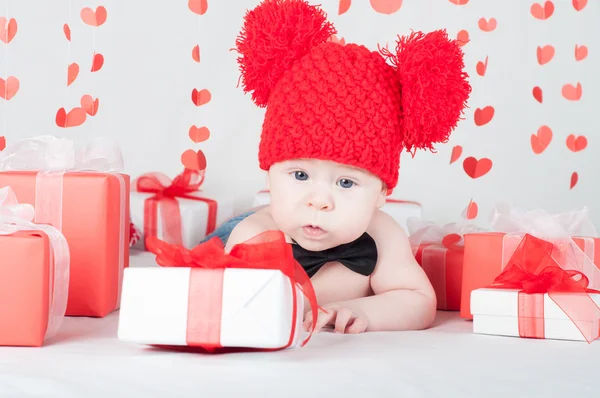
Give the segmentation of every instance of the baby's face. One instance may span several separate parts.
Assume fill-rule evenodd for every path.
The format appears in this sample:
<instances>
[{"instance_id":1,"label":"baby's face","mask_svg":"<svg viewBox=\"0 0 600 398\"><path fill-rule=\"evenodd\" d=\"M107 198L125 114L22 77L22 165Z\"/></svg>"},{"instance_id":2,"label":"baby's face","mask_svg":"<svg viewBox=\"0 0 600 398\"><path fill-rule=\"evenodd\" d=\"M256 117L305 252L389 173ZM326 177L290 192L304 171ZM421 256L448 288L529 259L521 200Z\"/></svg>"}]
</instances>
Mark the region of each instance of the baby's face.
<instances>
[{"instance_id":1,"label":"baby's face","mask_svg":"<svg viewBox=\"0 0 600 398\"><path fill-rule=\"evenodd\" d=\"M330 161L311 159L301 159L275 163L270 169L268 175L271 214L277 227L305 249L314 251L323 250L353 241L362 235L366 230L376 209L385 203L386 192L380 179L369 172Z\"/></svg>"}]
</instances>

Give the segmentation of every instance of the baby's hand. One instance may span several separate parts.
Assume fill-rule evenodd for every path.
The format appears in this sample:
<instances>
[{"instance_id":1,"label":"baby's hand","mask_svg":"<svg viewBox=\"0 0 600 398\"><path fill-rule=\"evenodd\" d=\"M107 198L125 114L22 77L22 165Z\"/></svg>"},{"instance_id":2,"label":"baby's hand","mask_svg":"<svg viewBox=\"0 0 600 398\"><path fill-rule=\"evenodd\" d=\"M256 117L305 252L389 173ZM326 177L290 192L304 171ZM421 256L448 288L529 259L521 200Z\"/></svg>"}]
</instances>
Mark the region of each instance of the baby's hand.
<instances>
[{"instance_id":1,"label":"baby's hand","mask_svg":"<svg viewBox=\"0 0 600 398\"><path fill-rule=\"evenodd\" d=\"M335 304L324 305L323 309L327 312L319 311L316 323L315 332L319 332L325 326L332 326L337 333L342 333L355 334L365 332L368 326L368 321L365 314L355 309L350 308L346 306ZM312 313L310 310L305 316L304 326L306 331L310 330L312 323Z\"/></svg>"}]
</instances>

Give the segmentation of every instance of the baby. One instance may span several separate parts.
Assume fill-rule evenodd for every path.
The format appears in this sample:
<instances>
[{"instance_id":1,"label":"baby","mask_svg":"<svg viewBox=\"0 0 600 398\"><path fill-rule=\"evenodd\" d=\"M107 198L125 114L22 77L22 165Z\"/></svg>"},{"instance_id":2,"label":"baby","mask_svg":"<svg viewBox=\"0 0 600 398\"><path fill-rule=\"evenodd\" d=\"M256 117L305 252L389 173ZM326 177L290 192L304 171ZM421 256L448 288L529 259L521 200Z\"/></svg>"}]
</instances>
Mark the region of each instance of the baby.
<instances>
[{"instance_id":1,"label":"baby","mask_svg":"<svg viewBox=\"0 0 600 398\"><path fill-rule=\"evenodd\" d=\"M435 292L413 255L406 234L394 219L380 209L398 180L401 150L432 149L433 142L445 142L460 119L471 90L459 46L442 31L425 34L419 32L398 39L395 54L386 49L375 52L355 44L342 45L329 40L336 31L321 9L302 0L266 0L246 14L243 28L236 42L244 90L250 92L257 106L266 108L259 149L260 168L267 172L271 204L231 220L206 239L216 235L225 241L227 253L234 246L268 230L281 230L293 248L294 257L306 270L314 286L319 304L326 311L319 311L316 328L331 327L341 333L424 329L430 326L436 314ZM310 328L312 317L307 310L305 327Z\"/></svg>"}]
</instances>

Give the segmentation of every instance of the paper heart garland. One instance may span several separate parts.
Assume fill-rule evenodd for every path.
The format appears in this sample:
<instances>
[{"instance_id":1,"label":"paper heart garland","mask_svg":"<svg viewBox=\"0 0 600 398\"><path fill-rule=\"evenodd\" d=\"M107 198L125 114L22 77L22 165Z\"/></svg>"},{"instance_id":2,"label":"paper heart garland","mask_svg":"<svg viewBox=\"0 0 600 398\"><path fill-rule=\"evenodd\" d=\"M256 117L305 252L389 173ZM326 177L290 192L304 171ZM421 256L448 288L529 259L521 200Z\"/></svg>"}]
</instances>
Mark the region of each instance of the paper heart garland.
<instances>
[{"instance_id":1,"label":"paper heart garland","mask_svg":"<svg viewBox=\"0 0 600 398\"><path fill-rule=\"evenodd\" d=\"M487 158L477 159L474 157L466 157L463 162L463 168L467 175L474 179L480 178L488 173L491 169L493 164L491 160Z\"/></svg>"},{"instance_id":2,"label":"paper heart garland","mask_svg":"<svg viewBox=\"0 0 600 398\"><path fill-rule=\"evenodd\" d=\"M82 125L86 119L86 111L82 108L76 107L67 113L64 108L60 108L57 112L55 119L57 126L64 128L74 127Z\"/></svg>"},{"instance_id":3,"label":"paper heart garland","mask_svg":"<svg viewBox=\"0 0 600 398\"><path fill-rule=\"evenodd\" d=\"M567 138L566 142L567 148L573 152L578 152L584 150L587 146L587 138L584 136L577 136L573 134L570 134Z\"/></svg>"},{"instance_id":4,"label":"paper heart garland","mask_svg":"<svg viewBox=\"0 0 600 398\"><path fill-rule=\"evenodd\" d=\"M570 179L570 189L573 189L577 183L578 181L578 174L577 172L573 172Z\"/></svg>"},{"instance_id":5,"label":"paper heart garland","mask_svg":"<svg viewBox=\"0 0 600 398\"><path fill-rule=\"evenodd\" d=\"M578 82L576 86L574 86L571 84L565 84L562 88L561 92L563 97L568 100L575 101L577 101L581 99L582 95L582 88L581 83Z\"/></svg>"},{"instance_id":6,"label":"paper heart garland","mask_svg":"<svg viewBox=\"0 0 600 398\"><path fill-rule=\"evenodd\" d=\"M189 0L188 3L188 8L194 13L198 15L202 15L206 13L208 6L207 0Z\"/></svg>"},{"instance_id":7,"label":"paper heart garland","mask_svg":"<svg viewBox=\"0 0 600 398\"><path fill-rule=\"evenodd\" d=\"M351 0L339 0L338 11L338 15L341 15L348 11L351 5Z\"/></svg>"},{"instance_id":8,"label":"paper heart garland","mask_svg":"<svg viewBox=\"0 0 600 398\"><path fill-rule=\"evenodd\" d=\"M2 78L0 78L0 97L6 100L10 100L16 95L19 90L20 84L19 79L14 76L9 76L6 81Z\"/></svg>"},{"instance_id":9,"label":"paper heart garland","mask_svg":"<svg viewBox=\"0 0 600 398\"><path fill-rule=\"evenodd\" d=\"M484 76L486 72L488 63L488 57L487 55L484 62L478 61L476 65L476 71L480 76Z\"/></svg>"},{"instance_id":10,"label":"paper heart garland","mask_svg":"<svg viewBox=\"0 0 600 398\"><path fill-rule=\"evenodd\" d=\"M106 22L107 18L107 9L103 6L98 6L95 11L88 7L83 8L80 13L81 18L85 24L90 25L88 26L98 27L102 25Z\"/></svg>"},{"instance_id":11,"label":"paper heart garland","mask_svg":"<svg viewBox=\"0 0 600 398\"><path fill-rule=\"evenodd\" d=\"M376 12L389 15L395 13L401 8L403 0L369 0L372 7Z\"/></svg>"},{"instance_id":12,"label":"paper heart garland","mask_svg":"<svg viewBox=\"0 0 600 398\"><path fill-rule=\"evenodd\" d=\"M532 150L536 154L540 154L544 152L551 142L553 137L553 132L549 127L544 125L539 128L536 134L532 134L530 140Z\"/></svg>"},{"instance_id":13,"label":"paper heart garland","mask_svg":"<svg viewBox=\"0 0 600 398\"><path fill-rule=\"evenodd\" d=\"M488 20L487 20L483 17L479 19L478 24L479 28L484 32L491 32L495 30L497 26L497 20L493 17Z\"/></svg>"},{"instance_id":14,"label":"paper heart garland","mask_svg":"<svg viewBox=\"0 0 600 398\"><path fill-rule=\"evenodd\" d=\"M454 163L455 161L459 159L462 154L462 147L459 145L457 145L453 147L451 155L450 164Z\"/></svg>"},{"instance_id":15,"label":"paper heart garland","mask_svg":"<svg viewBox=\"0 0 600 398\"><path fill-rule=\"evenodd\" d=\"M493 106L487 106L481 109L477 107L474 113L474 121L477 126L482 126L487 124L491 121L494 116L495 112L495 110Z\"/></svg>"},{"instance_id":16,"label":"paper heart garland","mask_svg":"<svg viewBox=\"0 0 600 398\"><path fill-rule=\"evenodd\" d=\"M81 106L89 116L95 116L98 110L99 104L99 100L97 97L94 101L94 99L91 95L87 94L82 96L80 102Z\"/></svg>"},{"instance_id":17,"label":"paper heart garland","mask_svg":"<svg viewBox=\"0 0 600 398\"><path fill-rule=\"evenodd\" d=\"M532 93L534 98L540 103L544 102L543 101L543 96L542 89L539 87L537 86L533 88Z\"/></svg>"},{"instance_id":18,"label":"paper heart garland","mask_svg":"<svg viewBox=\"0 0 600 398\"><path fill-rule=\"evenodd\" d=\"M17 21L13 18L7 21L5 17L0 17L0 41L1 41L7 44L13 40L16 35L18 28Z\"/></svg>"},{"instance_id":19,"label":"paper heart garland","mask_svg":"<svg viewBox=\"0 0 600 398\"><path fill-rule=\"evenodd\" d=\"M197 106L201 106L207 104L211 99L211 94L209 90L205 89L198 91L195 87L192 91L192 96L191 94L192 102Z\"/></svg>"},{"instance_id":20,"label":"paper heart garland","mask_svg":"<svg viewBox=\"0 0 600 398\"><path fill-rule=\"evenodd\" d=\"M189 130L189 136L191 140L195 143L198 143L206 141L210 136L210 132L208 128L203 126L199 128L193 125L192 125Z\"/></svg>"},{"instance_id":21,"label":"paper heart garland","mask_svg":"<svg viewBox=\"0 0 600 398\"><path fill-rule=\"evenodd\" d=\"M201 171L206 169L206 163L207 165L206 159L204 153L200 150L196 151L189 149L182 153L181 157L181 161L184 167L193 170Z\"/></svg>"},{"instance_id":22,"label":"paper heart garland","mask_svg":"<svg viewBox=\"0 0 600 398\"><path fill-rule=\"evenodd\" d=\"M537 49L537 59L539 64L542 65L546 64L551 61L555 54L555 50L553 46L551 45L546 45L542 47L538 46Z\"/></svg>"},{"instance_id":23,"label":"paper heart garland","mask_svg":"<svg viewBox=\"0 0 600 398\"><path fill-rule=\"evenodd\" d=\"M541 4L535 3L532 5L530 10L533 17L540 20L545 20L549 18L553 15L554 11L554 5L552 1L546 1L543 6Z\"/></svg>"}]
</instances>

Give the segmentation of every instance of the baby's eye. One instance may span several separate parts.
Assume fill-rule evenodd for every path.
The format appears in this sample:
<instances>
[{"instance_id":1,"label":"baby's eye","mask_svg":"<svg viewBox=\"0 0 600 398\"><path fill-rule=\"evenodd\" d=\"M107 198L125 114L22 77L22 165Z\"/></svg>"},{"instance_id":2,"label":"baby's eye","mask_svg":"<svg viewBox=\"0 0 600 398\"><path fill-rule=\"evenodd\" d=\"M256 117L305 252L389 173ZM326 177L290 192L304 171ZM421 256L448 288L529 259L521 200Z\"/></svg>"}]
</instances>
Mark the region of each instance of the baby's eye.
<instances>
[{"instance_id":1,"label":"baby's eye","mask_svg":"<svg viewBox=\"0 0 600 398\"><path fill-rule=\"evenodd\" d=\"M301 171L295 171L294 175L297 180L305 180L309 177L308 176L305 172Z\"/></svg>"},{"instance_id":2,"label":"baby's eye","mask_svg":"<svg viewBox=\"0 0 600 398\"><path fill-rule=\"evenodd\" d=\"M342 179L338 181L339 185L343 188L351 188L354 184L354 182L348 179Z\"/></svg>"}]
</instances>

